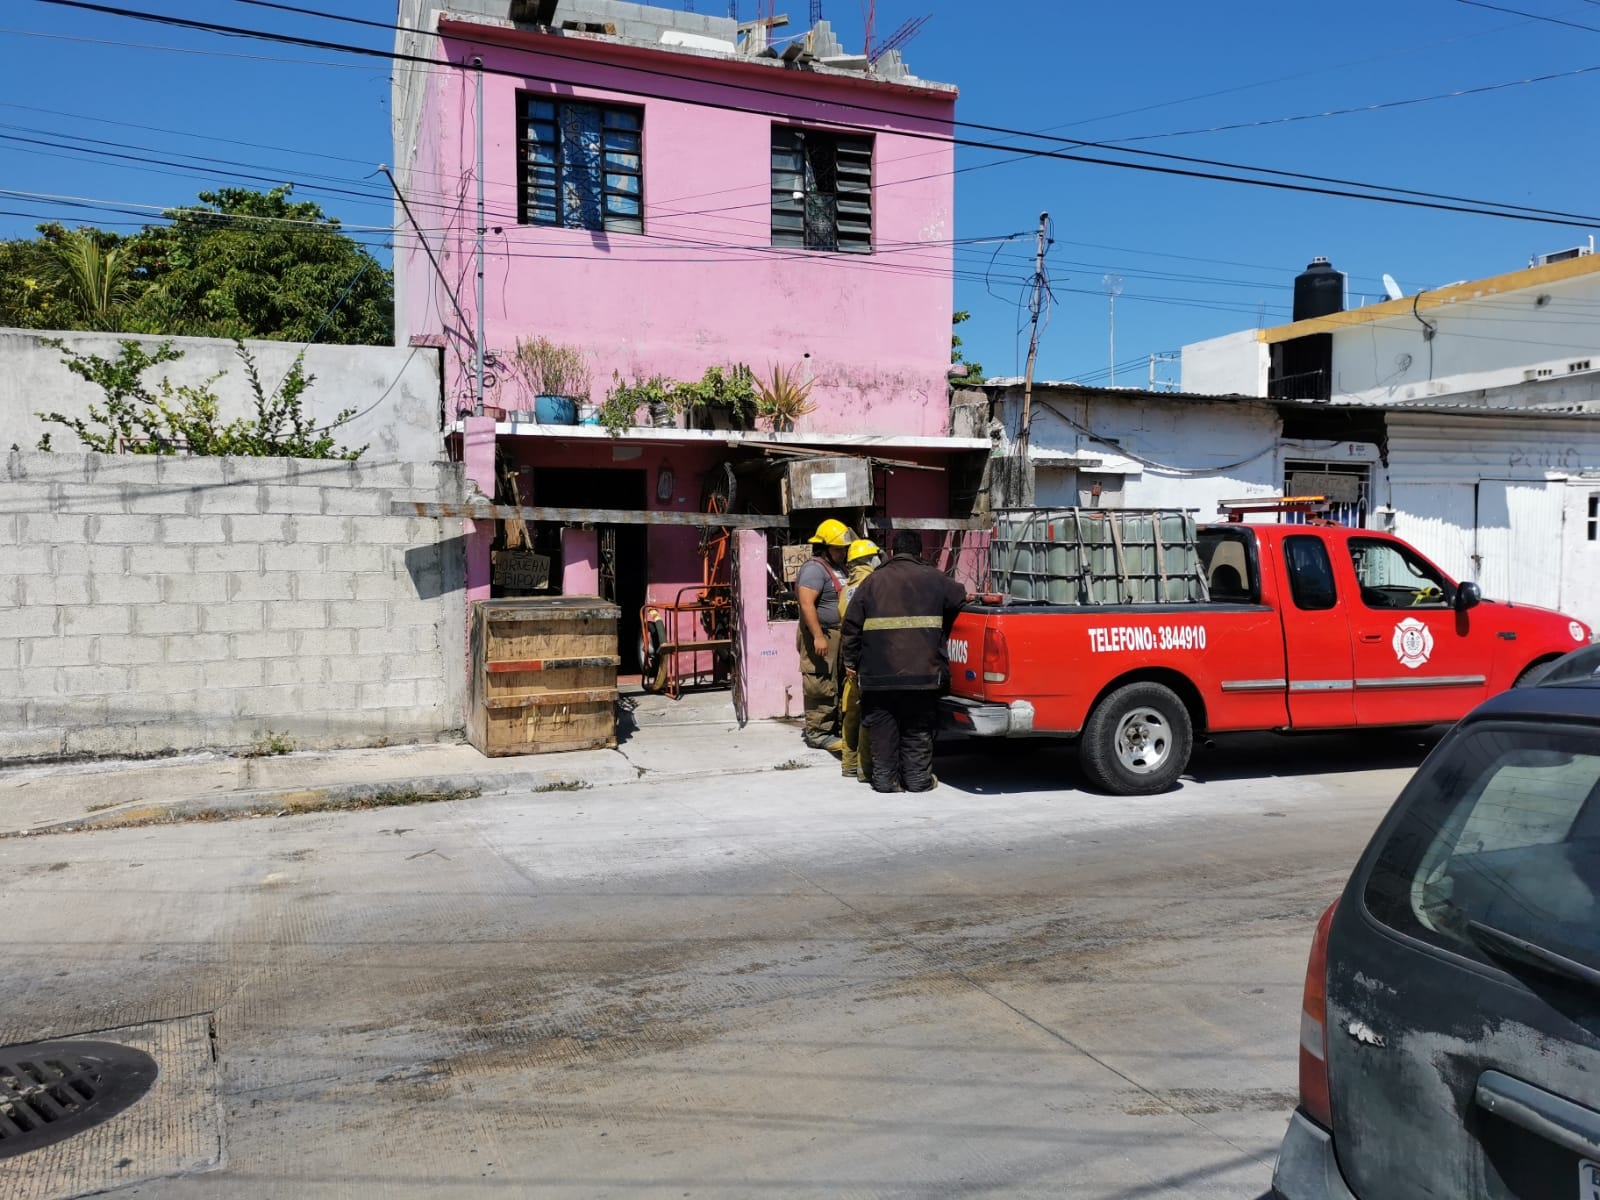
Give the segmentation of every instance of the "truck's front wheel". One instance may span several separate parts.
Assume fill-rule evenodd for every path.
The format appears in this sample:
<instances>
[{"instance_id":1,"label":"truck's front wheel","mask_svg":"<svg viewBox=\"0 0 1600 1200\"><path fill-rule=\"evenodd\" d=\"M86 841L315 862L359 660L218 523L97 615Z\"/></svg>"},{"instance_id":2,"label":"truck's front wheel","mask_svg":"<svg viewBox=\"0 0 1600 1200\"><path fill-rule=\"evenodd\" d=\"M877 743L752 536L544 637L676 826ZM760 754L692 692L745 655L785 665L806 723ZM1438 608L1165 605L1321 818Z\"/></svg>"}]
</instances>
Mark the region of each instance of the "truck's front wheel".
<instances>
[{"instance_id":1,"label":"truck's front wheel","mask_svg":"<svg viewBox=\"0 0 1600 1200\"><path fill-rule=\"evenodd\" d=\"M1096 788L1115 795L1151 795L1169 790L1187 765L1194 737L1189 712L1177 695L1160 683L1140 682L1124 686L1105 698L1094 710L1081 734L1079 756L1084 773Z\"/></svg>"}]
</instances>

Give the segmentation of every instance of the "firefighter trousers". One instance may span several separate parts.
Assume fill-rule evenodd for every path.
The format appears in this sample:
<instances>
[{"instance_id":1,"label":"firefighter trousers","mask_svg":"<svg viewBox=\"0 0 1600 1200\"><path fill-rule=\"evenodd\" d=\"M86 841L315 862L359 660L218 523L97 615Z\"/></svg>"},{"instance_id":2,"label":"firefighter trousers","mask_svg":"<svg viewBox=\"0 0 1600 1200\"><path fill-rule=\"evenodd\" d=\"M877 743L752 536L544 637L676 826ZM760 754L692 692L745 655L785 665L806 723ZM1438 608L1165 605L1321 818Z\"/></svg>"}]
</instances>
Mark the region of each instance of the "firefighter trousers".
<instances>
[{"instance_id":1,"label":"firefighter trousers","mask_svg":"<svg viewBox=\"0 0 1600 1200\"><path fill-rule=\"evenodd\" d=\"M841 632L838 627L824 630L827 640L827 654L816 655L811 636L802 622L797 637L805 713L805 742L814 747L825 746L839 737L839 715L837 674Z\"/></svg>"},{"instance_id":2,"label":"firefighter trousers","mask_svg":"<svg viewBox=\"0 0 1600 1200\"><path fill-rule=\"evenodd\" d=\"M936 784L933 774L933 751L938 712L939 693L931 690L881 690L864 692L863 725L872 747L872 781L875 792L900 791L915 792L931 790Z\"/></svg>"},{"instance_id":3,"label":"firefighter trousers","mask_svg":"<svg viewBox=\"0 0 1600 1200\"><path fill-rule=\"evenodd\" d=\"M847 677L841 688L842 735L844 742L841 760L843 774L857 778L865 782L871 782L872 761L871 742L863 724L863 696L857 679Z\"/></svg>"}]
</instances>

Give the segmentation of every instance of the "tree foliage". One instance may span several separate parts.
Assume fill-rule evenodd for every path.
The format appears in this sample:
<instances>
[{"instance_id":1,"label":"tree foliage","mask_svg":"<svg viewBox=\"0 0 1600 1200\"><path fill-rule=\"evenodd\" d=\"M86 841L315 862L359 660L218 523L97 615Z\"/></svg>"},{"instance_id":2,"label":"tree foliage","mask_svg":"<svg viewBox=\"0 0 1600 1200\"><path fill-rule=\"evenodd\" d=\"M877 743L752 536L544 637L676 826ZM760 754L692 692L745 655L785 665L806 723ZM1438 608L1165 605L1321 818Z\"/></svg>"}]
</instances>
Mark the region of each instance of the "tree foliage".
<instances>
[{"instance_id":1,"label":"tree foliage","mask_svg":"<svg viewBox=\"0 0 1600 1200\"><path fill-rule=\"evenodd\" d=\"M317 427L304 410L302 397L316 379L304 372L303 355L298 356L278 387L269 393L263 385L253 356L242 342L235 343L253 399L253 415L223 424L215 386L227 373L221 372L199 385L173 385L164 375L153 387L143 378L150 369L184 357L167 341L149 352L136 340L121 340L116 359L78 352L56 338L47 343L60 351L66 369L100 389L104 402L89 406L87 420L55 412L35 414L42 420L71 429L89 450L105 453L221 455L355 460L364 450L338 446L332 430L353 418L355 409L343 410L328 427ZM49 433L39 442L42 450L51 449Z\"/></svg>"},{"instance_id":2,"label":"tree foliage","mask_svg":"<svg viewBox=\"0 0 1600 1200\"><path fill-rule=\"evenodd\" d=\"M952 376L952 383L956 386L980 386L986 377L981 363L966 361L963 352L963 339L957 334L952 332L952 364L965 367L965 375ZM953 326L959 326L970 319L970 312L963 310L953 313Z\"/></svg>"},{"instance_id":3,"label":"tree foliage","mask_svg":"<svg viewBox=\"0 0 1600 1200\"><path fill-rule=\"evenodd\" d=\"M70 231L58 225L40 225L38 238L0 242L0 325L39 329L93 329L135 333L264 339L341 344L388 344L393 330L393 275L314 203L292 201L290 186L263 192L234 188L199 194L199 204L166 211L164 219L127 238L91 227Z\"/></svg>"}]
</instances>

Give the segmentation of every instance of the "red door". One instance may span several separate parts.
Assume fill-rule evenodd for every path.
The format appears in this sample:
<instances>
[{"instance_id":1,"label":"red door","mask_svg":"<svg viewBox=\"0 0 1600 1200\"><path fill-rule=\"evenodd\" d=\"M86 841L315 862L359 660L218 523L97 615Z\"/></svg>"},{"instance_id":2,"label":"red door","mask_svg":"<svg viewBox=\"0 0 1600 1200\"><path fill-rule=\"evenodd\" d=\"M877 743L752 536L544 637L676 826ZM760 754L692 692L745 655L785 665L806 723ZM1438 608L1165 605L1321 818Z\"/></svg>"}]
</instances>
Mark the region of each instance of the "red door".
<instances>
[{"instance_id":1,"label":"red door","mask_svg":"<svg viewBox=\"0 0 1600 1200\"><path fill-rule=\"evenodd\" d=\"M1490 621L1470 611L1457 612L1453 605L1455 588L1440 571L1403 543L1379 536L1351 537L1340 572L1355 592L1347 606L1354 640L1356 717L1361 725L1403 725L1455 721L1487 696L1487 679L1497 649Z\"/></svg>"},{"instance_id":2,"label":"red door","mask_svg":"<svg viewBox=\"0 0 1600 1200\"><path fill-rule=\"evenodd\" d=\"M1310 528L1306 533L1287 536L1281 540L1283 587L1282 617L1287 666L1288 705L1291 728L1334 728L1355 725L1353 659L1347 610L1350 598L1341 595L1341 578L1335 569L1329 541L1319 532Z\"/></svg>"}]
</instances>

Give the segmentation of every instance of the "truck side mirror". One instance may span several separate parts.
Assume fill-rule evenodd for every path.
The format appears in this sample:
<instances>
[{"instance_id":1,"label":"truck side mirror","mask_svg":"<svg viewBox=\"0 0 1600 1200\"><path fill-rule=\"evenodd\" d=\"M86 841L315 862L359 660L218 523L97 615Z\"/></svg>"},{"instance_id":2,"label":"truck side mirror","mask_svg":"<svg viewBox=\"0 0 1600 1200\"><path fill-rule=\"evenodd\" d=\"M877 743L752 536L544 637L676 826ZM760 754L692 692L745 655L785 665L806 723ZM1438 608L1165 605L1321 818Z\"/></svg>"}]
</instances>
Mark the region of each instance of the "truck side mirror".
<instances>
[{"instance_id":1,"label":"truck side mirror","mask_svg":"<svg viewBox=\"0 0 1600 1200\"><path fill-rule=\"evenodd\" d=\"M1463 582L1457 586L1454 604L1455 610L1459 612L1465 612L1479 605L1482 599L1481 588L1474 582Z\"/></svg>"}]
</instances>

